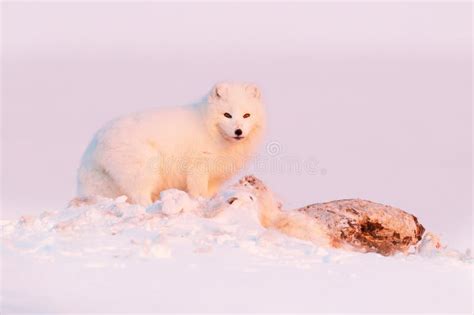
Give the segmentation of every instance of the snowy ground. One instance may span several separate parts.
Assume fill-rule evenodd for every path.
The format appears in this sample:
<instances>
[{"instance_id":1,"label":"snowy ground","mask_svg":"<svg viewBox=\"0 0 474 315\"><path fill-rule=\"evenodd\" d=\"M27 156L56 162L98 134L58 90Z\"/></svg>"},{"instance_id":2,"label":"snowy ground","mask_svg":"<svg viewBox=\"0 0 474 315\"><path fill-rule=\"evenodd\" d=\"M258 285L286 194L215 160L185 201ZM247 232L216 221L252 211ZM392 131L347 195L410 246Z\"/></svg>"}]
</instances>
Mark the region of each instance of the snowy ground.
<instances>
[{"instance_id":1,"label":"snowy ground","mask_svg":"<svg viewBox=\"0 0 474 315\"><path fill-rule=\"evenodd\" d=\"M75 205L59 211L46 211L35 217L23 217L15 221L2 221L2 313L76 312L80 313L103 312L401 312L440 312L445 313L470 312L472 305L472 259L455 251L427 252L422 255L386 257L375 254L360 254L318 247L310 243L287 237L276 231L263 229L258 222L255 203L242 191L228 189L221 197L227 198L232 194L239 198L215 218L205 218L201 215L213 206L204 200L191 200L185 192L170 190L162 194L162 200L147 208L126 203L126 198L102 199L88 205Z\"/></svg>"}]
</instances>

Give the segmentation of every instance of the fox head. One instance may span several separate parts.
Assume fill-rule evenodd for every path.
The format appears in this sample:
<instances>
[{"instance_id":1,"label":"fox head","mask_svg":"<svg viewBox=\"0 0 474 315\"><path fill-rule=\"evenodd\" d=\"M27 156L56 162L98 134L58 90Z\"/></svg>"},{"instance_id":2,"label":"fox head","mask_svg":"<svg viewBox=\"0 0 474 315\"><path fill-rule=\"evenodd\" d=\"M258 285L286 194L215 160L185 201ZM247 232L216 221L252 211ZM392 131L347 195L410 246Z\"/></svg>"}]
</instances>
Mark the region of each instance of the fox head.
<instances>
[{"instance_id":1,"label":"fox head","mask_svg":"<svg viewBox=\"0 0 474 315\"><path fill-rule=\"evenodd\" d=\"M238 83L218 83L213 87L208 98L208 118L215 129L226 141L238 143L239 142L244 142L255 133L263 128L265 122L264 111L264 107L261 98L261 93L258 87L252 84Z\"/></svg>"}]
</instances>

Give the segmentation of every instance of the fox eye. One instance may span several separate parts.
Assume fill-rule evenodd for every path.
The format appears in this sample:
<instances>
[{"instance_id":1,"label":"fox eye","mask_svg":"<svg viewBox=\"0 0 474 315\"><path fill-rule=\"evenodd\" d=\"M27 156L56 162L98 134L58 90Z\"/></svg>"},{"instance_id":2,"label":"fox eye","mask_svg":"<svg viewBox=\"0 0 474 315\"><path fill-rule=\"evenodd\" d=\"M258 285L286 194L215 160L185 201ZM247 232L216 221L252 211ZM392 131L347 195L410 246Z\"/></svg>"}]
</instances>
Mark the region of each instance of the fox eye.
<instances>
[{"instance_id":1,"label":"fox eye","mask_svg":"<svg viewBox=\"0 0 474 315\"><path fill-rule=\"evenodd\" d=\"M243 115L243 118L247 118L251 116L249 115L251 114L247 113Z\"/></svg>"},{"instance_id":2,"label":"fox eye","mask_svg":"<svg viewBox=\"0 0 474 315\"><path fill-rule=\"evenodd\" d=\"M227 118L231 119L232 117L232 115L226 112L225 114L224 112L224 116Z\"/></svg>"}]
</instances>

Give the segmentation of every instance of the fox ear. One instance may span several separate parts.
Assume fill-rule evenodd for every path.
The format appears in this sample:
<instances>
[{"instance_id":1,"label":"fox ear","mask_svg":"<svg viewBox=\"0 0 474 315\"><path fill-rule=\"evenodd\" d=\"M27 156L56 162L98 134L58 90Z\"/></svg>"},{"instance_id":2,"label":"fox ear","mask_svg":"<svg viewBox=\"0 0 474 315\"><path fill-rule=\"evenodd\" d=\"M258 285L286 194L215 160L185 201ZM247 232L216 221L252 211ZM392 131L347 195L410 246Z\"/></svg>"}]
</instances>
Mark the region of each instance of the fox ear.
<instances>
[{"instance_id":1,"label":"fox ear","mask_svg":"<svg viewBox=\"0 0 474 315\"><path fill-rule=\"evenodd\" d=\"M252 84L248 84L245 89L251 96L255 98L260 99L261 95L260 89L256 85Z\"/></svg>"},{"instance_id":2,"label":"fox ear","mask_svg":"<svg viewBox=\"0 0 474 315\"><path fill-rule=\"evenodd\" d=\"M210 96L213 98L219 99L220 98L225 98L225 97L227 94L227 84L223 83L217 83L213 88Z\"/></svg>"}]
</instances>

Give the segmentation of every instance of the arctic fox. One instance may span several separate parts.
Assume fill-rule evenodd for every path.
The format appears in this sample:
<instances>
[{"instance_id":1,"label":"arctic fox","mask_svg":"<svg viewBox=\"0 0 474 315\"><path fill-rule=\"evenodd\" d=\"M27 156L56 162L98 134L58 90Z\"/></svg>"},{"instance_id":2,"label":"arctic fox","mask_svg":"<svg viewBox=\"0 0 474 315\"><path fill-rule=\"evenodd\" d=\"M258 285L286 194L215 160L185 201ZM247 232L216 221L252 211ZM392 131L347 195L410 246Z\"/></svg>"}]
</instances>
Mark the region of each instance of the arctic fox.
<instances>
[{"instance_id":1,"label":"arctic fox","mask_svg":"<svg viewBox=\"0 0 474 315\"><path fill-rule=\"evenodd\" d=\"M257 86L250 84L218 83L205 100L193 105L174 107L169 107L128 115L110 122L97 132L83 155L78 173L78 197L89 197L100 196L112 198L126 194L129 202L147 206L159 198L160 191L171 188L185 190L193 196L212 197L224 182L241 169L255 151L260 140L265 126L265 115L260 92Z\"/></svg>"}]
</instances>

